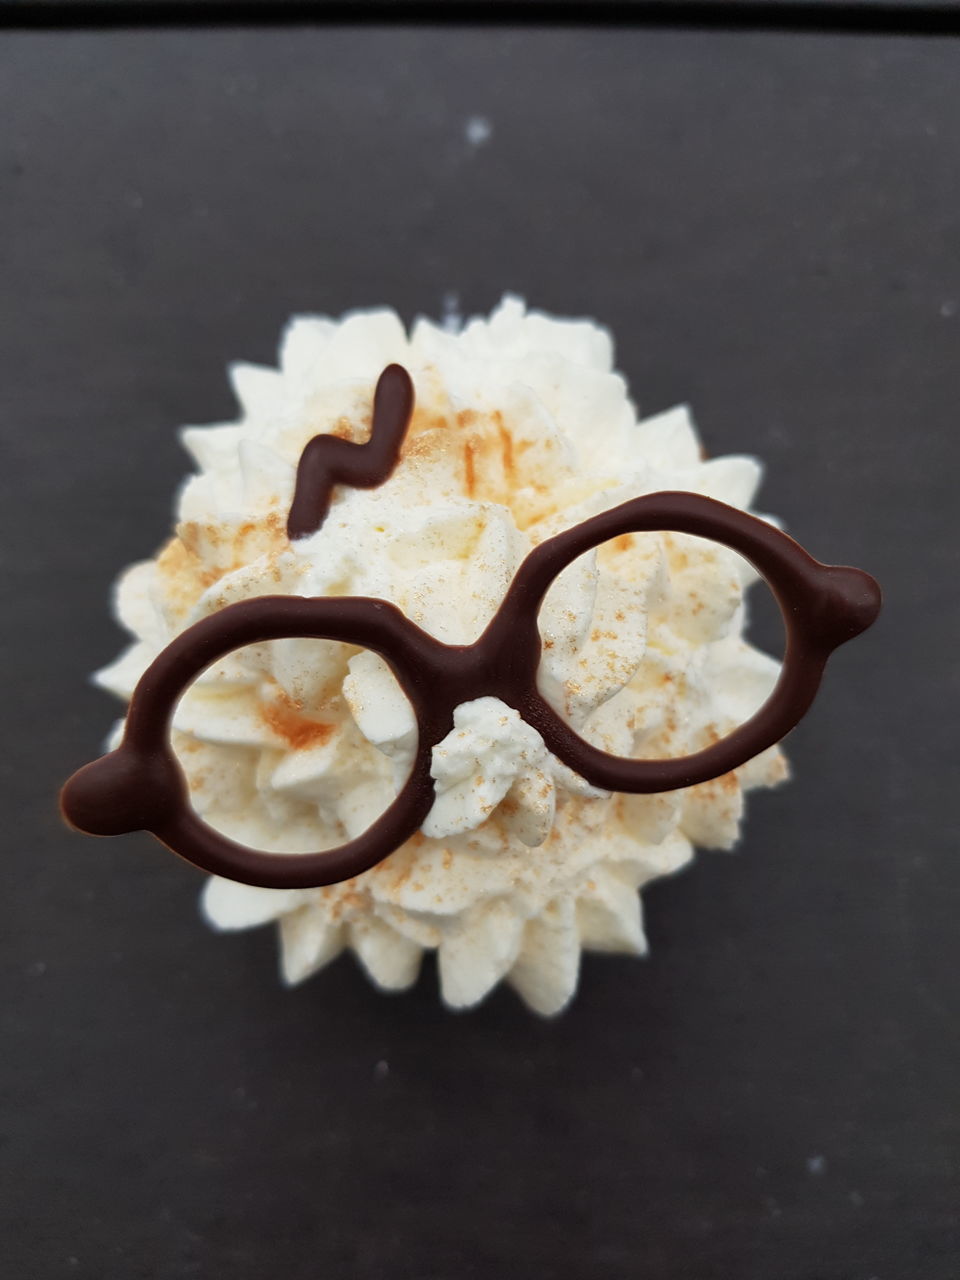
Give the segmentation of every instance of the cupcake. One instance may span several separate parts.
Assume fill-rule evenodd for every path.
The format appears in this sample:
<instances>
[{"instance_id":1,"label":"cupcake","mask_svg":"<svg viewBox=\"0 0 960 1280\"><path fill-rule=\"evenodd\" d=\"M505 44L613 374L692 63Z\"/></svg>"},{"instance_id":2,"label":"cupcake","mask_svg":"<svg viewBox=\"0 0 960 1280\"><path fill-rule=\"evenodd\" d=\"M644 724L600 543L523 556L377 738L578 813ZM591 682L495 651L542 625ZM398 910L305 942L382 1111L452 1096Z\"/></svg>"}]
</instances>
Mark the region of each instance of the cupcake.
<instances>
[{"instance_id":1,"label":"cupcake","mask_svg":"<svg viewBox=\"0 0 960 1280\"><path fill-rule=\"evenodd\" d=\"M241 364L230 370L241 413L229 424L185 428L181 437L197 468L180 489L174 535L153 559L129 567L116 585L115 611L132 642L95 680L133 707L110 741L114 753L75 776L64 792L64 813L77 827L103 834L143 827L213 874L202 891L203 914L219 930L278 924L283 980L298 984L349 949L381 990L404 990L416 980L424 951L436 950L442 998L452 1008L476 1005L503 979L539 1014L558 1013L575 993L582 949L643 954L641 886L686 865L696 847L730 849L738 840L747 792L783 782L788 768L777 741L810 704L829 651L873 621L880 597L865 573L819 565L772 525L747 513L761 476L758 462L740 455L706 459L686 408L639 420L603 327L537 314L512 297L455 333L420 319L409 332L389 309L296 319L286 328L277 369ZM744 639L744 597L760 566L780 599L788 629L787 671Z\"/></svg>"}]
</instances>

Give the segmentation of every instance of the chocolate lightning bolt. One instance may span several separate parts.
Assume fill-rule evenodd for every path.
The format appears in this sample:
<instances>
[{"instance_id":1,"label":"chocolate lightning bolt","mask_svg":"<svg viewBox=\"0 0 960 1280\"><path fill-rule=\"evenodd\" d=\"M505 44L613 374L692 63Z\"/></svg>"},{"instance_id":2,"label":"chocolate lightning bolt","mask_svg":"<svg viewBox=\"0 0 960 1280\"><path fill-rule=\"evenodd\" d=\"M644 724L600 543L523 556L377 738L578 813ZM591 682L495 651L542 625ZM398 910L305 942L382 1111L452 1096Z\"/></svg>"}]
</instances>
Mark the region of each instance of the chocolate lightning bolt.
<instances>
[{"instance_id":1,"label":"chocolate lightning bolt","mask_svg":"<svg viewBox=\"0 0 960 1280\"><path fill-rule=\"evenodd\" d=\"M373 488L387 480L396 465L414 406L414 391L410 375L401 365L391 364L381 374L375 390L370 439L362 445L330 435L317 435L306 445L298 464L294 496L287 520L287 534L293 540L315 533L322 525L328 512L334 485L339 483L358 488Z\"/></svg>"},{"instance_id":2,"label":"chocolate lightning bolt","mask_svg":"<svg viewBox=\"0 0 960 1280\"><path fill-rule=\"evenodd\" d=\"M859 569L821 564L785 534L761 520L712 499L685 492L660 492L628 501L540 544L523 561L490 625L472 646L445 645L416 626L389 602L363 597L315 598L268 596L236 603L186 629L169 644L143 674L132 697L120 747L74 774L61 793L62 814L73 827L100 836L147 829L181 857L209 872L249 884L277 888L301 888L337 883L375 866L418 830L434 803L431 751L451 730L456 706L483 696L498 696L540 733L548 749L593 785L622 792L649 793L691 786L730 771L773 744L793 728L812 703L831 652L872 625L881 607L880 589L872 577ZM673 530L713 540L744 555L766 579L783 613L787 642L781 676L766 703L730 736L697 753L675 759L638 761L609 755L584 741L541 696L535 683L542 649L536 619L546 592L559 573L578 556L623 533ZM178 697L203 670L236 648L293 636L338 640L373 650L384 657L410 701L418 723L418 746L410 776L395 800L366 832L336 848L300 855L265 853L236 843L208 826L190 807L187 782L168 740ZM400 365L390 365L377 383L370 440L362 446L323 435L309 442L301 458L287 527L292 540L321 528L336 482L368 487L384 482L395 466L415 401L410 376Z\"/></svg>"}]
</instances>

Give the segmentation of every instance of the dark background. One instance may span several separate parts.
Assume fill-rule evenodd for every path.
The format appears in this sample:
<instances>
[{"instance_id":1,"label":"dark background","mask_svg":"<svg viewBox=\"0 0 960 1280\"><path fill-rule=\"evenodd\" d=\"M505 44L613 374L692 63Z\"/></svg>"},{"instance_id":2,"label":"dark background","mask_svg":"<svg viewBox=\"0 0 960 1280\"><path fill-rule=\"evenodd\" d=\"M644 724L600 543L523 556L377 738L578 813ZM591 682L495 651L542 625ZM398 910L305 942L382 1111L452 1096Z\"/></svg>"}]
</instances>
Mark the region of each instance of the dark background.
<instances>
[{"instance_id":1,"label":"dark background","mask_svg":"<svg viewBox=\"0 0 960 1280\"><path fill-rule=\"evenodd\" d=\"M948 40L683 30L303 28L7 33L0 44L0 362L6 747L3 757L3 1202L6 1274L20 1278L338 1277L443 1280L496 1276L673 1280L954 1280L960 1269L956 848L957 544L951 513L958 477L960 46ZM106 605L114 574L166 538L174 487L187 468L174 428L233 415L223 367L233 357L269 361L287 315L390 302L406 317L438 313L452 290L466 312L487 311L507 288L558 314L595 314L615 331L620 363L646 411L689 399L711 452L757 452L769 465L760 507L777 512L817 556L868 566L887 589L882 622L835 661L816 709L789 741L794 783L752 800L739 854L703 854L687 873L646 893L651 959L586 958L578 999L560 1019L543 1023L502 990L477 1011L454 1016L440 1007L432 965L410 995L378 996L348 958L291 993L279 988L271 930L218 938L197 917L198 875L142 837L96 843L68 835L54 811L58 783L96 750L118 707L86 681L122 644ZM475 115L490 121L489 141L469 144L465 125Z\"/></svg>"}]
</instances>

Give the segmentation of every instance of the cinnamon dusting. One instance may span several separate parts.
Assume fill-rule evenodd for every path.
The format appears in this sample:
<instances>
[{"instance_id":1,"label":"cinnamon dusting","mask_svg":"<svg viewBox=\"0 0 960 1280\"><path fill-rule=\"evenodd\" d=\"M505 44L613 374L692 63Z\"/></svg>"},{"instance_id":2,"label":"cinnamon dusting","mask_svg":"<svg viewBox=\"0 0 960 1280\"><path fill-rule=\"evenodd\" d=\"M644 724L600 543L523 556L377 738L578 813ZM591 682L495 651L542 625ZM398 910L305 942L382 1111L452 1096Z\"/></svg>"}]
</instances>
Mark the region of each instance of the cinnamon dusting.
<instances>
[{"instance_id":1,"label":"cinnamon dusting","mask_svg":"<svg viewBox=\"0 0 960 1280\"><path fill-rule=\"evenodd\" d=\"M285 740L294 751L321 745L329 739L335 730L335 725L316 720L303 713L303 703L293 698L284 690L278 687L270 701L263 703L261 714L265 722L272 731Z\"/></svg>"}]
</instances>

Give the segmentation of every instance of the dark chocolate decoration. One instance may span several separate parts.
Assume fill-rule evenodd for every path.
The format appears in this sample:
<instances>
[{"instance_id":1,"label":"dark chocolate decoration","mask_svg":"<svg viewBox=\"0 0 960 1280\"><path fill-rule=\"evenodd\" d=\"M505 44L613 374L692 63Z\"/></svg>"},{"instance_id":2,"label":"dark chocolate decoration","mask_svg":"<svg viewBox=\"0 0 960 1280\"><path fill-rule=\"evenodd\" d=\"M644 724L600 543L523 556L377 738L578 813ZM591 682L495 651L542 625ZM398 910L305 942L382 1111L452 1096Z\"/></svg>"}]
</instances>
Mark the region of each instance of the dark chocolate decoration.
<instances>
[{"instance_id":1,"label":"dark chocolate decoration","mask_svg":"<svg viewBox=\"0 0 960 1280\"><path fill-rule=\"evenodd\" d=\"M292 540L312 534L321 527L327 515L334 485L340 483L359 488L370 488L386 482L395 467L414 406L414 389L409 373L401 365L391 364L380 374L375 391L370 439L361 445L326 433L316 436L305 447L298 465L294 495L287 521L287 535Z\"/></svg>"},{"instance_id":2,"label":"dark chocolate decoration","mask_svg":"<svg viewBox=\"0 0 960 1280\"><path fill-rule=\"evenodd\" d=\"M130 703L122 743L115 751L77 771L64 787L61 799L64 818L76 828L97 836L149 830L173 851L204 870L237 881L271 888L302 888L337 883L377 865L417 831L434 804L430 753L452 728L455 707L482 696L494 696L516 709L557 757L595 786L621 792L650 793L690 786L729 772L780 740L798 723L813 701L830 653L874 623L882 603L878 583L860 569L820 564L787 535L763 521L713 499L686 492L661 492L628 501L542 543L527 556L484 634L468 647L443 644L413 624L391 603L369 598L262 597L234 604L186 629L165 648L141 677ZM783 614L787 640L781 676L766 703L745 723L721 741L684 758L645 761L614 757L585 742L542 698L535 683L542 649L536 620L544 596L557 575L578 556L623 533L675 531L714 540L744 555L768 582ZM205 668L237 648L286 636L340 640L378 652L386 661L409 699L418 722L418 746L410 776L392 804L363 834L336 848L308 854L276 854L251 850L214 831L190 808L187 782L169 743L170 722L180 695ZM334 482L370 486L383 481L394 467L413 406L412 384L406 370L391 364L378 380L370 442L360 446L325 435L310 441L301 458L288 528L291 539L314 531L324 522Z\"/></svg>"}]
</instances>

